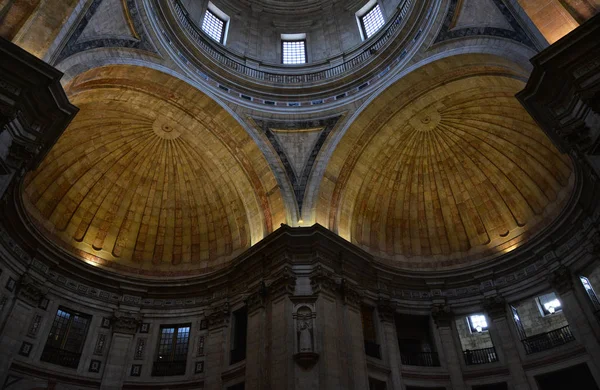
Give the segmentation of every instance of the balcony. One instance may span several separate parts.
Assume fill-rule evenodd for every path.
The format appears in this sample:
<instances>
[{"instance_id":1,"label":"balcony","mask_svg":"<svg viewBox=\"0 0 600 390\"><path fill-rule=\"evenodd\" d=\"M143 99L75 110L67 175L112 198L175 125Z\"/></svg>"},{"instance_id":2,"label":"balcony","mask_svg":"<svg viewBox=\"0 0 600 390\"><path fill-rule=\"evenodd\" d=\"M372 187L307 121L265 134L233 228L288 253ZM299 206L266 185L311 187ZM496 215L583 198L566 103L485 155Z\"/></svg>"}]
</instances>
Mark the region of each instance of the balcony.
<instances>
[{"instance_id":1,"label":"balcony","mask_svg":"<svg viewBox=\"0 0 600 390\"><path fill-rule=\"evenodd\" d=\"M177 360L175 361L158 361L154 362L152 372L152 376L168 376L185 375L186 369L187 360Z\"/></svg>"},{"instance_id":2,"label":"balcony","mask_svg":"<svg viewBox=\"0 0 600 390\"><path fill-rule=\"evenodd\" d=\"M486 348L474 350L469 350L463 351L464 358L467 365L475 365L491 363L498 361L497 353L494 346L489 348Z\"/></svg>"},{"instance_id":3,"label":"balcony","mask_svg":"<svg viewBox=\"0 0 600 390\"><path fill-rule=\"evenodd\" d=\"M374 358L381 359L381 354L380 345L374 342L365 340L364 343L365 351L366 355Z\"/></svg>"},{"instance_id":4,"label":"balcony","mask_svg":"<svg viewBox=\"0 0 600 390\"><path fill-rule=\"evenodd\" d=\"M575 340L575 338L570 330L569 325L568 325L561 328L544 333L528 337L522 340L527 355L547 350L548 350Z\"/></svg>"},{"instance_id":5,"label":"balcony","mask_svg":"<svg viewBox=\"0 0 600 390\"><path fill-rule=\"evenodd\" d=\"M437 352L401 352L401 361L403 365L417 366L432 367L440 367L439 357Z\"/></svg>"},{"instance_id":6,"label":"balcony","mask_svg":"<svg viewBox=\"0 0 600 390\"><path fill-rule=\"evenodd\" d=\"M44 349L40 358L41 361L50 363L58 365L69 368L77 369L79 364L81 353L77 353L54 347L46 346Z\"/></svg>"}]
</instances>

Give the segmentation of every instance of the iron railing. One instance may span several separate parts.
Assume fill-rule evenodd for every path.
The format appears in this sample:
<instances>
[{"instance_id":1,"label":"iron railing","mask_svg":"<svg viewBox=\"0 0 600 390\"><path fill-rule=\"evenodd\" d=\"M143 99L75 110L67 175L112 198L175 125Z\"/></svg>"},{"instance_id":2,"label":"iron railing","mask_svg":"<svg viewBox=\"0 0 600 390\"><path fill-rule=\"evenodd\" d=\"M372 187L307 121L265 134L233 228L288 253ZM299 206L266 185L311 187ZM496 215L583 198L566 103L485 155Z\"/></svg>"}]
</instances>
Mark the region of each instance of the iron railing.
<instances>
[{"instance_id":1,"label":"iron railing","mask_svg":"<svg viewBox=\"0 0 600 390\"><path fill-rule=\"evenodd\" d=\"M498 357L494 346L489 348L486 348L473 350L469 350L463 351L464 358L467 365L472 365L485 364L494 362L498 361Z\"/></svg>"},{"instance_id":2,"label":"iron railing","mask_svg":"<svg viewBox=\"0 0 600 390\"><path fill-rule=\"evenodd\" d=\"M47 346L46 345L39 360L58 365L65 367L77 369L81 358L81 353L77 353L58 348Z\"/></svg>"},{"instance_id":3,"label":"iron railing","mask_svg":"<svg viewBox=\"0 0 600 390\"><path fill-rule=\"evenodd\" d=\"M439 356L437 352L401 352L401 361L403 365L417 366L436 367L440 366Z\"/></svg>"},{"instance_id":4,"label":"iron railing","mask_svg":"<svg viewBox=\"0 0 600 390\"><path fill-rule=\"evenodd\" d=\"M373 357L379 359L381 359L381 354L380 345L376 343L371 341L365 340L364 342L365 352L367 356Z\"/></svg>"},{"instance_id":5,"label":"iron railing","mask_svg":"<svg viewBox=\"0 0 600 390\"><path fill-rule=\"evenodd\" d=\"M225 67L236 72L254 79L280 84L299 84L317 82L336 77L355 69L375 56L396 34L411 7L414 0L405 0L396 13L390 20L384 30L374 42L356 55L353 55L343 63L326 69L307 73L291 73L294 69L286 68L284 73L275 73L259 70L244 64L245 58L240 57L216 45L196 24L190 17L188 12L179 0L171 0L177 19L181 25L203 52Z\"/></svg>"},{"instance_id":6,"label":"iron railing","mask_svg":"<svg viewBox=\"0 0 600 390\"><path fill-rule=\"evenodd\" d=\"M561 328L544 333L528 337L522 340L527 355L530 354L554 348L572 341L575 339L568 325Z\"/></svg>"},{"instance_id":7,"label":"iron railing","mask_svg":"<svg viewBox=\"0 0 600 390\"><path fill-rule=\"evenodd\" d=\"M174 361L155 361L153 365L152 376L166 376L185 375L187 360L176 360Z\"/></svg>"}]
</instances>

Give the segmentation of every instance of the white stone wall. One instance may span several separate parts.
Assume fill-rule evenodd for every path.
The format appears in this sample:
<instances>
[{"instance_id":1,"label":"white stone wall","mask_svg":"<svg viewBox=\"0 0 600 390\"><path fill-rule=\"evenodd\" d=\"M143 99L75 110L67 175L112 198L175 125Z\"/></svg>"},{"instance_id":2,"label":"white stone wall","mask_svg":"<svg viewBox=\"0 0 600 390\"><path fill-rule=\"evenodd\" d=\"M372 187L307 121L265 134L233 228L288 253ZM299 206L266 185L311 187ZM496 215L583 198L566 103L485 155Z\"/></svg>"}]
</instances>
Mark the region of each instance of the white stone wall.
<instances>
[{"instance_id":1,"label":"white stone wall","mask_svg":"<svg viewBox=\"0 0 600 390\"><path fill-rule=\"evenodd\" d=\"M515 305L527 336L532 336L538 334L547 332L568 325L568 323L563 313L559 312L551 315L543 316L536 301L535 297L531 297Z\"/></svg>"}]
</instances>

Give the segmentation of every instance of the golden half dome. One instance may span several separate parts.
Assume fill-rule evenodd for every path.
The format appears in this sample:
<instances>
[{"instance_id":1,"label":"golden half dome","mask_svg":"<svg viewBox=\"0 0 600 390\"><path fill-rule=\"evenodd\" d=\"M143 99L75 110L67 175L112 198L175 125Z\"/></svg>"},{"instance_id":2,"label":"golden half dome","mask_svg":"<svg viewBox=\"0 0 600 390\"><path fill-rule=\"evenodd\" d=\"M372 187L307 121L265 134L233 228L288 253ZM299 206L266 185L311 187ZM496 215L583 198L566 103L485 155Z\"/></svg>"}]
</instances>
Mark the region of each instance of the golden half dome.
<instances>
[{"instance_id":1,"label":"golden half dome","mask_svg":"<svg viewBox=\"0 0 600 390\"><path fill-rule=\"evenodd\" d=\"M522 82L499 69L493 70L467 66L462 68L433 64L406 77L417 84L410 89L404 88L410 81L404 80L393 85L372 102L350 127L335 151L321 187L321 219L332 229L385 261L405 268L432 269L467 265L511 250L549 224L562 208L572 188L573 176L569 157L560 155L546 135L536 125L513 95L524 87Z\"/></svg>"},{"instance_id":2,"label":"golden half dome","mask_svg":"<svg viewBox=\"0 0 600 390\"><path fill-rule=\"evenodd\" d=\"M283 208L275 180L260 150L234 118L209 97L177 79L155 71L117 67L92 71L75 79L68 88L71 101L80 108L80 112L38 169L26 178L25 199L31 213L46 232L59 238L64 246L89 261L123 270L145 274L188 274L192 271L204 272L218 268L262 238L282 222Z\"/></svg>"}]
</instances>

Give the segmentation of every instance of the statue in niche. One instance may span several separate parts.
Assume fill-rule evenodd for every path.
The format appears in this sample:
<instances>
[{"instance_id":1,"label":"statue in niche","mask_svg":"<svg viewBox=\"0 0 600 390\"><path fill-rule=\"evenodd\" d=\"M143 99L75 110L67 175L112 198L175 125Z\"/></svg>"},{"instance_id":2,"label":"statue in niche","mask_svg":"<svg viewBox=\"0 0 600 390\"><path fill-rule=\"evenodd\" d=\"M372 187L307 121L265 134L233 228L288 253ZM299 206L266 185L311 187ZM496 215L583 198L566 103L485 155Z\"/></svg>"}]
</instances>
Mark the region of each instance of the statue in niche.
<instances>
[{"instance_id":1,"label":"statue in niche","mask_svg":"<svg viewBox=\"0 0 600 390\"><path fill-rule=\"evenodd\" d=\"M301 307L297 312L297 319L298 345L298 349L300 353L309 352L314 352L313 339L312 318L312 314L311 310L307 307Z\"/></svg>"}]
</instances>

